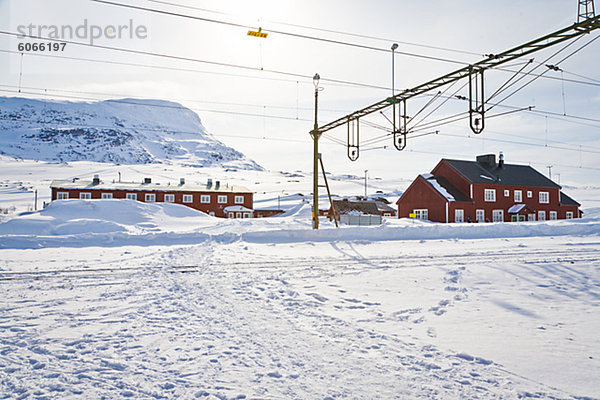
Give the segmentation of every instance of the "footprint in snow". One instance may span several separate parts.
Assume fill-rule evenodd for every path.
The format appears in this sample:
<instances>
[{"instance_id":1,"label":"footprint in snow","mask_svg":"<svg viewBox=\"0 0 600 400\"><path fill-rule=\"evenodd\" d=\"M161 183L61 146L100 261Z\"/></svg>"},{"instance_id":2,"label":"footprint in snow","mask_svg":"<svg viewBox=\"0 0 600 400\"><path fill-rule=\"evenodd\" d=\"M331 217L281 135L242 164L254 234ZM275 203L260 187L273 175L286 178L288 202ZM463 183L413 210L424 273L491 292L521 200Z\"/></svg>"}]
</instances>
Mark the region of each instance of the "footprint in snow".
<instances>
[{"instance_id":1,"label":"footprint in snow","mask_svg":"<svg viewBox=\"0 0 600 400\"><path fill-rule=\"evenodd\" d=\"M327 301L329 299L316 293L306 293L307 295L312 297L316 300L323 303Z\"/></svg>"}]
</instances>

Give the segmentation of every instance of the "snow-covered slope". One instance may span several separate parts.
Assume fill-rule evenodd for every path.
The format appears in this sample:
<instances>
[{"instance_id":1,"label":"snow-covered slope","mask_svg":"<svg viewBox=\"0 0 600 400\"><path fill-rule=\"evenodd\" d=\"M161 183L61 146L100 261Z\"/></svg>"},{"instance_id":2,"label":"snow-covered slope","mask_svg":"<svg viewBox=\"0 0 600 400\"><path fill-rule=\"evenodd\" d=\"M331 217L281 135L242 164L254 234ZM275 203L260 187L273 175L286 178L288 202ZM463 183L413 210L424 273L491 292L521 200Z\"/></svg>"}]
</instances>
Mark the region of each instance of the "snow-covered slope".
<instances>
[{"instance_id":1,"label":"snow-covered slope","mask_svg":"<svg viewBox=\"0 0 600 400\"><path fill-rule=\"evenodd\" d=\"M127 164L140 164L170 162L194 166L215 166L259 170L260 166L237 151L224 145L207 132L197 114L177 103L157 100L123 99L88 103L84 102L64 102L0 97L0 154L22 159L66 162L83 160Z\"/></svg>"}]
</instances>

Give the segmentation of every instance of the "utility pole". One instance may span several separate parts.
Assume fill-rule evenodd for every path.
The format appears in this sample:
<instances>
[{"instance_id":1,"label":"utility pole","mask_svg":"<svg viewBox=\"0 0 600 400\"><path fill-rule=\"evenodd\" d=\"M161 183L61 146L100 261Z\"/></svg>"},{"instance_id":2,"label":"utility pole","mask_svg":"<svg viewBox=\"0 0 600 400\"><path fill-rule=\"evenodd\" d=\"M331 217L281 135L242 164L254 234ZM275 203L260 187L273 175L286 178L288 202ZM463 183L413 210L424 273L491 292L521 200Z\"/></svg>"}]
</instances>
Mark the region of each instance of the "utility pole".
<instances>
[{"instance_id":1,"label":"utility pole","mask_svg":"<svg viewBox=\"0 0 600 400\"><path fill-rule=\"evenodd\" d=\"M364 187L364 191L365 201L367 197L367 176L368 170L364 170L365 174Z\"/></svg>"},{"instance_id":2,"label":"utility pole","mask_svg":"<svg viewBox=\"0 0 600 400\"><path fill-rule=\"evenodd\" d=\"M395 94L395 69L394 65L395 57L395 51L398 47L398 43L394 43L391 48L392 52L392 99ZM392 114L393 128L394 132L396 129L396 103L394 100L393 105L393 110Z\"/></svg>"},{"instance_id":3,"label":"utility pole","mask_svg":"<svg viewBox=\"0 0 600 400\"><path fill-rule=\"evenodd\" d=\"M321 134L318 127L318 99L319 83L320 77L318 73L316 73L313 78L313 82L315 89L315 108L314 127L310 134L313 139L313 218L312 229L318 229L319 225L318 190L318 164L319 160L318 143Z\"/></svg>"},{"instance_id":4,"label":"utility pole","mask_svg":"<svg viewBox=\"0 0 600 400\"><path fill-rule=\"evenodd\" d=\"M550 181L552 179L552 175L551 170L553 166L552 165L548 165L547 167L548 169L549 177Z\"/></svg>"}]
</instances>

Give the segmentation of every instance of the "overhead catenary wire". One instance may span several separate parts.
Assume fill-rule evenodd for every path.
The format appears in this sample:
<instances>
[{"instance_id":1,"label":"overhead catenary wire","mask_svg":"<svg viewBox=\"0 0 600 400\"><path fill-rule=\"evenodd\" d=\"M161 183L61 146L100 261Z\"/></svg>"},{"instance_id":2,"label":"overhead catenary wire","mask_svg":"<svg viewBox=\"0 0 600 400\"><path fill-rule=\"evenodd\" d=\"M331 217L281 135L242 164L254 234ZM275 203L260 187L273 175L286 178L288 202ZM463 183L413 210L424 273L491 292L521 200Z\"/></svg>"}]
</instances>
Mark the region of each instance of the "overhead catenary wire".
<instances>
[{"instance_id":1,"label":"overhead catenary wire","mask_svg":"<svg viewBox=\"0 0 600 400\"><path fill-rule=\"evenodd\" d=\"M554 119L592 127L598 127L598 125L588 124L570 120L572 119L576 120L600 123L600 119L588 117L579 116L571 114L564 115L562 114L536 108L528 111L533 113L561 117L565 118L554 118ZM47 96L49 91L64 93L69 93L86 94L96 96L112 96L131 97L131 94L121 94L100 92L80 91L50 88L35 87L29 86L22 88L27 89L42 91L44 96ZM173 99L170 101L183 101L241 106L251 106L263 109L264 105L254 104L249 104L222 102L214 102L186 99ZM124 102L124 99L106 99L88 98L68 96L57 96L58 97L65 98L102 101ZM134 104L156 107L168 107L179 108L178 106L158 105L154 103L145 103L137 100ZM494 106L513 108L524 108L521 106L515 106L493 103ZM455 93L451 96L441 95L440 97L450 100L461 100L456 98ZM340 112L345 110L335 110L324 108L323 111L334 112ZM17 88L17 86L0 84L0 87ZM269 107L284 109L294 107L276 106L266 106ZM428 97L433 95L426 93L420 96ZM30 93L34 95L42 95L42 93ZM313 110L313 108L305 108L308 110ZM202 111L205 109L196 109Z\"/></svg>"},{"instance_id":2,"label":"overhead catenary wire","mask_svg":"<svg viewBox=\"0 0 600 400\"><path fill-rule=\"evenodd\" d=\"M116 93L96 92L50 88L45 88L29 86L23 86L22 89L38 90L46 96L49 91L58 93L85 94L94 96L111 97L121 97L121 99L109 98L95 98L81 97L81 99L103 101L128 104L145 105L143 106L166 108L183 109L188 108L194 110L194 108L187 107L180 105L157 104L153 102L147 103L142 100L133 102L127 99L133 96L130 94ZM163 98L162 100L173 102L186 102L208 104L257 108L261 109L266 108L286 110L295 110L312 111L314 108L307 107L289 106L270 104L244 103L188 99ZM321 108L320 111L331 112L347 112L347 110ZM0 84L0 87L9 88L18 88L14 85L10 85ZM79 97L71 97L76 100ZM197 110L203 111L201 108Z\"/></svg>"},{"instance_id":3,"label":"overhead catenary wire","mask_svg":"<svg viewBox=\"0 0 600 400\"><path fill-rule=\"evenodd\" d=\"M255 26L210 18L196 16L175 12L156 9L128 4L117 3L112 1L102 0L89 0L89 1L110 6L119 7L159 14L188 19L220 24L240 28L256 30L260 28L265 32L273 33L293 37L328 43L381 52L390 53L389 49L338 40L330 39L322 37L296 33L273 29L267 29ZM401 51L396 51L396 54L411 57L456 64L469 65L469 62L458 60Z\"/></svg>"},{"instance_id":4,"label":"overhead catenary wire","mask_svg":"<svg viewBox=\"0 0 600 400\"><path fill-rule=\"evenodd\" d=\"M91 1L108 5L152 12L185 18L193 19L227 25L247 29L261 29L268 32L297 37L306 39L322 41L335 44L338 44L389 53L391 49L385 48L380 48L354 43L346 42L324 38L281 31L248 25L200 17L144 7L118 3L105 0L89 0ZM465 65L470 65L471 63L467 62L406 52L396 50L394 54L421 58ZM324 31L329 31L333 33L345 34L360 37L375 39L375 37L370 37L366 35L350 34L332 30L318 29ZM480 56L480 53L472 53L461 51L457 51L467 54L476 55ZM498 66L497 69L509 72L515 72ZM424 46L443 50L444 48L433 46ZM405 44L409 44L409 42L405 42L399 41ZM168 2L161 1L164 4L168 4ZM376 39L383 40L381 37ZM203 11L207 11L205 8Z\"/></svg>"},{"instance_id":5,"label":"overhead catenary wire","mask_svg":"<svg viewBox=\"0 0 600 400\"><path fill-rule=\"evenodd\" d=\"M272 20L265 21L275 24L323 32L337 34L354 37L382 41L388 43L397 43L412 46L457 53L476 56L486 56L481 52L477 52L438 46L429 45L421 43L409 42L396 39L387 38L350 32L304 25ZM234 14L221 11L182 4L161 0L145 0L148 2L166 5L222 15L233 16L241 16ZM600 83L600 79L595 79L571 72L565 71L565 73L585 79ZM497 67L494 69L510 72L515 72L505 69L515 65L507 65L503 67Z\"/></svg>"},{"instance_id":6,"label":"overhead catenary wire","mask_svg":"<svg viewBox=\"0 0 600 400\"><path fill-rule=\"evenodd\" d=\"M581 46L564 57L555 64L560 64L594 42L600 38L600 34ZM529 82L527 82L517 89L508 95L503 98L497 103L501 103L511 97L516 93L533 82L538 79L551 69L547 69L538 76L534 76ZM562 52L582 38L584 37L582 35L576 39L559 50L545 60L544 64L554 57ZM493 105L488 111L494 107ZM542 65L538 65L537 69L539 67Z\"/></svg>"},{"instance_id":7,"label":"overhead catenary wire","mask_svg":"<svg viewBox=\"0 0 600 400\"><path fill-rule=\"evenodd\" d=\"M306 119L275 115L270 115L255 113L248 113L224 110L208 109L202 109L190 107L162 105L154 104L156 105L146 104L146 106L179 109L186 109L186 108L197 111L219 113L234 115L267 118L279 119L297 121L310 122L310 119ZM85 100L98 100L98 99L80 96L64 95L53 95L58 97L70 99ZM123 100L105 100L107 101L125 104L138 105L145 105L138 102ZM34 92L24 92L26 91L17 92L13 90L0 89L0 92L19 93L42 96L42 94Z\"/></svg>"},{"instance_id":8,"label":"overhead catenary wire","mask_svg":"<svg viewBox=\"0 0 600 400\"><path fill-rule=\"evenodd\" d=\"M424 127L414 132L421 132L430 128L442 126L462 120L466 112L444 117L434 121L430 121L426 127ZM181 109L187 107L177 106L165 105L135 101L129 101L125 99L110 99L104 101L146 106ZM510 108L519 111L524 111L555 115L558 120L564 120L563 115L559 113L554 113L546 111L505 105L500 105L501 107ZM380 140L391 136L387 134L378 137L367 139L362 145L369 145L380 142ZM235 115L242 115L256 117L266 117L262 114L240 113L231 112L223 110L215 110L215 112L228 113ZM364 124L384 131L391 132L389 128L384 127L367 120L363 120ZM78 100L98 100L93 98L77 96L64 95L59 97ZM600 123L599 119L571 116L567 115L566 117L575 118L579 118ZM42 93L31 93L35 95L47 97L47 89L37 88L36 89L45 91ZM336 138L332 138L331 142L346 146L344 141ZM212 134L216 136L233 137L244 137L237 135L228 135ZM458 100L453 96L447 96L446 100ZM294 117L287 117L286 120L298 120ZM17 92L0 89L0 91L13 93ZM205 109L191 108L198 111L205 111ZM84 93L93 94L95 93L75 91L78 93ZM567 144L567 143L553 141L556 143ZM10 87L10 85L0 85L1 86ZM299 119L299 121L308 121L308 120ZM597 125L591 125L589 126L600 127ZM108 126L102 126L103 129ZM328 138L331 136L322 136ZM427 97L427 94L422 95Z\"/></svg>"},{"instance_id":9,"label":"overhead catenary wire","mask_svg":"<svg viewBox=\"0 0 600 400\"><path fill-rule=\"evenodd\" d=\"M312 76L297 73L271 69L264 69L259 67L230 63L173 55L154 52L102 45L83 42L39 36L31 35L23 35L19 33L0 30L0 34L15 37L25 37L33 39L44 40L65 43L78 46L95 48L139 55L156 57L204 64L253 71L269 73L297 78L301 78L312 81ZM359 86L365 86L365 84L344 80L328 78L322 78L323 81Z\"/></svg>"},{"instance_id":10,"label":"overhead catenary wire","mask_svg":"<svg viewBox=\"0 0 600 400\"><path fill-rule=\"evenodd\" d=\"M382 41L388 43L397 43L412 46L458 53L467 55L482 56L482 53L451 48L404 41L395 39L386 38L343 31L291 23L272 20L266 20L265 22L273 23L279 25L292 27L323 32L343 35L352 37ZM235 14L209 9L159 0L145 0L148 2L172 6L222 15L232 16L236 16Z\"/></svg>"}]
</instances>

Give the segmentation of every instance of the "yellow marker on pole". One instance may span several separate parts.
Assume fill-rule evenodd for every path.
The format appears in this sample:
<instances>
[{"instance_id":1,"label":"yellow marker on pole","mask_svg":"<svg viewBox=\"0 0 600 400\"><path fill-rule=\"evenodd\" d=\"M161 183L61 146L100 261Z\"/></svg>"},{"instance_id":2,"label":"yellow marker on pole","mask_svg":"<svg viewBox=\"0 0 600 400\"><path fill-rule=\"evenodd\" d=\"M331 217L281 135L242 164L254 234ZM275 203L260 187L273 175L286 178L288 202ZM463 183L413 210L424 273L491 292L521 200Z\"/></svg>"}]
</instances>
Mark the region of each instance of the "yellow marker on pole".
<instances>
[{"instance_id":1,"label":"yellow marker on pole","mask_svg":"<svg viewBox=\"0 0 600 400\"><path fill-rule=\"evenodd\" d=\"M258 31L253 31L251 30L247 32L247 35L261 38L267 38L268 34L269 33L266 33L262 32L262 28L259 27Z\"/></svg>"},{"instance_id":2,"label":"yellow marker on pole","mask_svg":"<svg viewBox=\"0 0 600 400\"><path fill-rule=\"evenodd\" d=\"M409 218L416 218L416 213L410 213L409 216Z\"/></svg>"}]
</instances>

